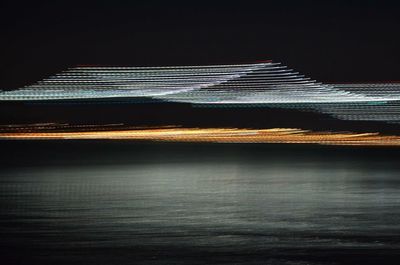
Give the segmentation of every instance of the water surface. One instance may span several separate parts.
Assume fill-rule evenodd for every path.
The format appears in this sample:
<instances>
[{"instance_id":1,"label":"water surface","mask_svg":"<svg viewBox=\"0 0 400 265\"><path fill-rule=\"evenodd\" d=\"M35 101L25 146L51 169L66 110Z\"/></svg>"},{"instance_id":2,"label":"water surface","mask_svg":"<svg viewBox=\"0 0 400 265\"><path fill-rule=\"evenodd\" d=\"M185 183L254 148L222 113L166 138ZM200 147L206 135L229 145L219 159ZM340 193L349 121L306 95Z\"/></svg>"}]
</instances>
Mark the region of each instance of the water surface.
<instances>
[{"instance_id":1,"label":"water surface","mask_svg":"<svg viewBox=\"0 0 400 265\"><path fill-rule=\"evenodd\" d=\"M0 178L0 244L2 257L9 264L179 264L186 263L285 264L396 264L400 256L400 149L378 148L270 145L155 144L124 142L0 142L2 156Z\"/></svg>"}]
</instances>

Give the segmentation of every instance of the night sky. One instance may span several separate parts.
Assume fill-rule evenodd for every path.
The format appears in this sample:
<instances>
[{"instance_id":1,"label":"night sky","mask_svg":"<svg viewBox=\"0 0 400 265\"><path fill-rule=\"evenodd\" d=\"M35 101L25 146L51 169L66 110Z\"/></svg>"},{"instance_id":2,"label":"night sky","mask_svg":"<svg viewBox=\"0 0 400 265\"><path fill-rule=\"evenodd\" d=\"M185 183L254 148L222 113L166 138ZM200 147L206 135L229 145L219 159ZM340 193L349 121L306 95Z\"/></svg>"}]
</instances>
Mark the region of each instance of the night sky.
<instances>
[{"instance_id":1,"label":"night sky","mask_svg":"<svg viewBox=\"0 0 400 265\"><path fill-rule=\"evenodd\" d=\"M394 2L375 1L265 1L261 4L247 1L216 1L212 2L198 1L175 2L165 1L161 3L154 1L113 1L92 2L54 1L33 1L29 2L13 1L2 1L0 5L1 14L0 19L1 38L0 89L10 89L29 84L76 65L115 65L138 66L189 65L250 62L269 59L283 63L312 78L325 82L356 82L400 80L400 37L399 32L400 26L399 5Z\"/></svg>"},{"instance_id":2,"label":"night sky","mask_svg":"<svg viewBox=\"0 0 400 265\"><path fill-rule=\"evenodd\" d=\"M400 259L400 149L392 146L400 144L399 100L365 98L365 103L326 101L326 113L309 107L318 103L284 105L202 106L144 98L112 98L80 100L0 101L0 264L82 264L86 265L133 264L352 264L397 264ZM17 89L78 65L145 66L228 64L274 60L320 82L351 82L400 81L400 1L339 0L327 1L298 1L276 0L257 3L250 1L137 1L133 0L85 1L36 1L0 0L0 89ZM168 133L164 137L111 141L118 131L142 136L156 135L160 128ZM181 132L202 132L201 137L207 141L216 141L216 134L198 128L214 128L211 132L220 131L220 144L201 144L190 134L195 144ZM257 144L258 129L274 129L269 132L284 132L273 140L266 133L263 144ZM247 144L235 144L232 131L239 132ZM343 119L330 113L331 105L343 110ZM347 119L346 111L354 105L354 120ZM87 135L86 140L70 140L70 135ZM183 142L166 144L165 140L179 139ZM334 146L330 144L356 144L350 147ZM94 140L99 133L107 140ZM372 115L363 120L364 110ZM371 148L368 144L389 145ZM303 129L312 131L303 137Z\"/></svg>"}]
</instances>

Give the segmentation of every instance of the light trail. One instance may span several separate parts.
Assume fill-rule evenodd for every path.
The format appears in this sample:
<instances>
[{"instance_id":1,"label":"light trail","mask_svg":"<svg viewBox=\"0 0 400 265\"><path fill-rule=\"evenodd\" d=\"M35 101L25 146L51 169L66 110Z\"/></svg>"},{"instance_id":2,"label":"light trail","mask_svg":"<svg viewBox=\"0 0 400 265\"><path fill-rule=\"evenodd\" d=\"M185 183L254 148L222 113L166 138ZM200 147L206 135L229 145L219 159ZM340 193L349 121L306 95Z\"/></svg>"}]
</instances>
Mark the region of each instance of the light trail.
<instances>
[{"instance_id":1,"label":"light trail","mask_svg":"<svg viewBox=\"0 0 400 265\"><path fill-rule=\"evenodd\" d=\"M125 140L148 141L177 142L198 142L221 143L275 143L335 145L397 146L400 146L400 136L395 136L381 135L378 133L362 133L340 132L314 132L306 130L291 128L253 129L223 128L161 128L157 129L106 130L71 132L0 132L0 140L89 140L93 139L106 140Z\"/></svg>"},{"instance_id":2,"label":"light trail","mask_svg":"<svg viewBox=\"0 0 400 265\"><path fill-rule=\"evenodd\" d=\"M263 63L219 65L189 66L147 67L117 67L81 66L72 68L31 85L10 91L0 91L0 101L40 101L109 99L114 100L120 98L136 99L145 97L149 100L207 106L224 105L234 108L238 105L251 105L260 104L264 107L305 110L330 115L338 119L356 121L374 121L390 123L400 123L400 83L344 84L324 84L306 77L278 63L267 61Z\"/></svg>"}]
</instances>

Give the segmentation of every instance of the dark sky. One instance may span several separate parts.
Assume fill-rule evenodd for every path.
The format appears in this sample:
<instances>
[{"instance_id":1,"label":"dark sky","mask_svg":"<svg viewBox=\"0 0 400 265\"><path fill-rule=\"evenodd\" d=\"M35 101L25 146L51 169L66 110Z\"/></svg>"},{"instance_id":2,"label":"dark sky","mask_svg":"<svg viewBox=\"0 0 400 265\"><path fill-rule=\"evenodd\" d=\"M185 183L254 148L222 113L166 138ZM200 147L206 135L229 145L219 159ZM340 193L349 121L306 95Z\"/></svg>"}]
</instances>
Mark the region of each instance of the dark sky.
<instances>
[{"instance_id":1,"label":"dark sky","mask_svg":"<svg viewBox=\"0 0 400 265\"><path fill-rule=\"evenodd\" d=\"M256 3L249 1L188 1L184 2L156 1L121 1L114 0L93 2L53 1L32 1L28 2L14 1L2 1L0 5L1 52L0 61L0 89L10 89L31 83L72 66L81 64L147 66L203 64L250 62L268 59L281 62L319 81L336 82L400 80L400 3L383 1L283 1L279 0Z\"/></svg>"}]
</instances>

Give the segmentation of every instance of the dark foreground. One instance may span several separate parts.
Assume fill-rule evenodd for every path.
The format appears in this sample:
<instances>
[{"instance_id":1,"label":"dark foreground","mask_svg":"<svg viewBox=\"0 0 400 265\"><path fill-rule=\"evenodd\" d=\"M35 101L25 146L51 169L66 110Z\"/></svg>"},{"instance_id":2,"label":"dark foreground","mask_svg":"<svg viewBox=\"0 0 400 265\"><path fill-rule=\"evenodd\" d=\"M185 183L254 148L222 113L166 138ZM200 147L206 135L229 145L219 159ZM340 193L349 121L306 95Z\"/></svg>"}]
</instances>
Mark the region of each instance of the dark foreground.
<instances>
[{"instance_id":1,"label":"dark foreground","mask_svg":"<svg viewBox=\"0 0 400 265\"><path fill-rule=\"evenodd\" d=\"M273 145L136 144L131 142L11 142L1 141L0 145L1 159L0 184L0 264L198 264L227 263L242 264L398 264L400 254L400 149L379 148Z\"/></svg>"}]
</instances>

